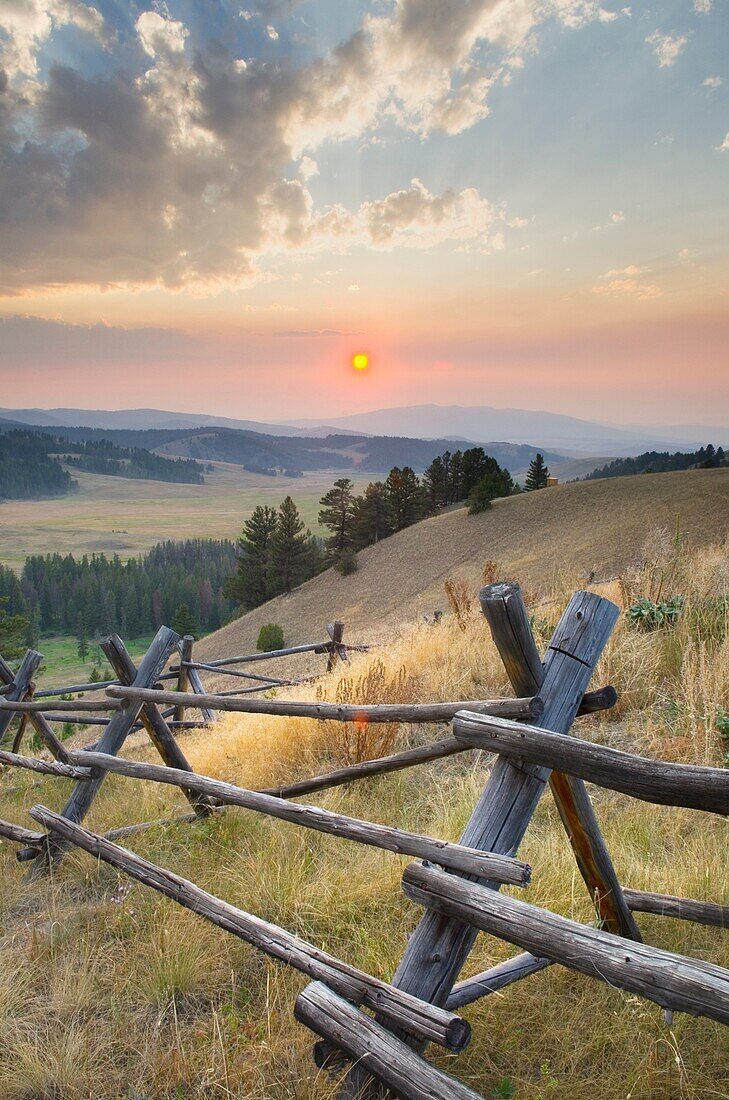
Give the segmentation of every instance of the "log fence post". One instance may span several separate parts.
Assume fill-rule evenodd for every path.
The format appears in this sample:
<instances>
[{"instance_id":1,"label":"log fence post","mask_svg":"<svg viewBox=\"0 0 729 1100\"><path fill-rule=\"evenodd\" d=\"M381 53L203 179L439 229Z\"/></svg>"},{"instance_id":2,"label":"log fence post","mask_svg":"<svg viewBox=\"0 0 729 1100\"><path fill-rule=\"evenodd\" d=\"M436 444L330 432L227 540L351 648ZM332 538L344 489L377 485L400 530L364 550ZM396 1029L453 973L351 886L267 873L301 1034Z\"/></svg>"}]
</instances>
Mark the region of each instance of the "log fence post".
<instances>
[{"instance_id":1,"label":"log fence post","mask_svg":"<svg viewBox=\"0 0 729 1100\"><path fill-rule=\"evenodd\" d=\"M182 639L179 649L180 653L180 659L177 688L178 692L183 693L189 691L189 674L188 667L193 658L192 655L194 639L192 635L185 635ZM185 719L185 707L183 703L175 707L173 718L175 722L183 722Z\"/></svg>"},{"instance_id":2,"label":"log fence post","mask_svg":"<svg viewBox=\"0 0 729 1100\"><path fill-rule=\"evenodd\" d=\"M177 634L169 628L162 626L135 671L134 686L145 687L155 683L166 664L179 639ZM114 756L119 752L137 720L143 705L141 700L123 700L98 742L99 750ZM62 816L72 822L79 823L85 818L105 778L105 773L101 772L92 779L78 782L61 812ZM29 869L28 876L31 880L38 879L60 861L70 842L56 836L50 841Z\"/></svg>"},{"instance_id":3,"label":"log fence post","mask_svg":"<svg viewBox=\"0 0 729 1100\"><path fill-rule=\"evenodd\" d=\"M145 703L140 711L140 719L149 736L166 765L172 768L191 772L192 768L161 713L160 709L153 703ZM121 684L128 686L134 683L138 674L137 669L122 640L118 635L111 635L100 642L100 646ZM209 814L212 803L209 799L189 791L183 791L188 800L200 817Z\"/></svg>"},{"instance_id":4,"label":"log fence post","mask_svg":"<svg viewBox=\"0 0 729 1100\"><path fill-rule=\"evenodd\" d=\"M540 690L545 709L535 725L564 733L569 731L600 655L609 638L619 613L617 606L590 592L577 592L572 597L555 630L547 650ZM483 791L459 843L483 850L515 855L527 829L549 777L549 769L530 766L518 767L504 757L499 757L495 762ZM444 1006L475 941L477 933L473 926L455 917L430 910L425 913L411 937L393 980L394 985L425 1001ZM350 1071L339 1094L342 1100L373 1095L372 1081L365 1067L356 1064ZM484 882L489 886L498 889L497 883Z\"/></svg>"},{"instance_id":5,"label":"log fence post","mask_svg":"<svg viewBox=\"0 0 729 1100\"><path fill-rule=\"evenodd\" d=\"M553 770L549 777L551 790L581 873L605 930L640 942L641 935L625 900L590 798L583 780ZM484 587L480 593L481 607L512 685L519 690L535 695L540 691L545 678L545 670L535 643L520 586L515 583L500 583ZM547 729L554 729L542 720L539 725ZM575 620L574 631L579 630L580 622ZM554 731L567 733L568 729Z\"/></svg>"}]
</instances>

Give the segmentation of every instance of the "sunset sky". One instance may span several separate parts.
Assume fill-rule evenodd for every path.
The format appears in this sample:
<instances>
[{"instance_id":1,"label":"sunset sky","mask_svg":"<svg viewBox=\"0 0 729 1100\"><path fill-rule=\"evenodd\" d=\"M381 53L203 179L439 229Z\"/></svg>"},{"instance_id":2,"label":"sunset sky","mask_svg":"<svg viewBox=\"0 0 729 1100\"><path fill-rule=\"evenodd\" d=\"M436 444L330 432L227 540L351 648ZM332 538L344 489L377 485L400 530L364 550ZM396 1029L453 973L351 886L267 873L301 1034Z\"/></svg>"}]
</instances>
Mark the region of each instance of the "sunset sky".
<instances>
[{"instance_id":1,"label":"sunset sky","mask_svg":"<svg viewBox=\"0 0 729 1100\"><path fill-rule=\"evenodd\" d=\"M725 0L661 0L652 4L586 0L270 0L174 0L153 4L124 0L0 0L0 406L158 407L259 419L331 416L391 405L431 402L541 408L605 421L729 424L729 3ZM369 353L368 370L351 369L356 352Z\"/></svg>"}]
</instances>

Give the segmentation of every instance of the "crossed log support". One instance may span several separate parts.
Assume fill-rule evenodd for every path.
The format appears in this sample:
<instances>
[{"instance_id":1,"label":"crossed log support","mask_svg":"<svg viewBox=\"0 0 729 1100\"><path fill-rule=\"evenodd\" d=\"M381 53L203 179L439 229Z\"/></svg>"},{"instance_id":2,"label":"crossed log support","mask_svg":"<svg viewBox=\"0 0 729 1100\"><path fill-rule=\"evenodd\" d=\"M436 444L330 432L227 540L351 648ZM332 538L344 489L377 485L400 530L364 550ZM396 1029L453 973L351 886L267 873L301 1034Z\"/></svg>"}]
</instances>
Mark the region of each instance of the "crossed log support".
<instances>
[{"instance_id":1,"label":"crossed log support","mask_svg":"<svg viewBox=\"0 0 729 1100\"><path fill-rule=\"evenodd\" d=\"M582 875L604 929L638 942L642 939L624 897L584 782L549 770L499 756L459 843L473 848L514 856L525 834L546 784L550 785ZM538 694L545 707L535 725L562 734L568 734L594 670L618 617L617 606L590 592L576 592L555 629L542 664L530 627L527 611L518 584L504 583L487 586L480 593L481 606L516 694ZM392 984L422 1000L444 1008L474 944L479 929L455 916L429 909L411 937ZM362 1100L382 1093L362 1063L353 1065L339 1093L340 1100ZM337 1043L333 1032L323 1046L318 1044L317 1061ZM531 968L520 959L522 973L533 973L545 964L540 958ZM398 1037L422 1052L425 1046L400 1033ZM497 890L498 883L459 876Z\"/></svg>"},{"instance_id":2,"label":"crossed log support","mask_svg":"<svg viewBox=\"0 0 729 1100\"><path fill-rule=\"evenodd\" d=\"M192 769L156 704L130 699L124 700L107 725L97 747L100 752L117 755L139 718L165 763L172 767L187 771ZM122 684L138 687L150 687L157 681L171 654L180 641L179 636L169 628L163 626L159 630L137 669L118 635L111 635L101 643L101 647ZM89 810L106 776L106 772L99 772L90 778L79 780L61 812L63 817L74 823L82 822ZM70 842L53 836L40 848L28 872L28 878L35 881L61 860ZM209 815L213 804L209 798L189 791L186 794L197 816Z\"/></svg>"}]
</instances>

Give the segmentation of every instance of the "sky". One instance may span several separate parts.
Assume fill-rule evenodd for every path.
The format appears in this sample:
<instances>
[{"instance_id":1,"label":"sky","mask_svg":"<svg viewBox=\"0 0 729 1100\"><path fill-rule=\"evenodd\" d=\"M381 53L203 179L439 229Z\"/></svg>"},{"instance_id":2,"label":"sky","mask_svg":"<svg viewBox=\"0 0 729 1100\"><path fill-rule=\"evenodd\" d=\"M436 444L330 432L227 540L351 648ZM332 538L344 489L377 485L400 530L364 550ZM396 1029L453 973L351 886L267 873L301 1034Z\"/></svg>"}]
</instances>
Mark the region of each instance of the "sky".
<instances>
[{"instance_id":1,"label":"sky","mask_svg":"<svg viewBox=\"0 0 729 1100\"><path fill-rule=\"evenodd\" d=\"M162 408L274 421L429 402L545 409L603 421L729 424L729 0L673 0L625 6L606 0L240 0L157 0L0 0L0 404L7 407ZM352 370L356 352L370 356L367 370Z\"/></svg>"}]
</instances>

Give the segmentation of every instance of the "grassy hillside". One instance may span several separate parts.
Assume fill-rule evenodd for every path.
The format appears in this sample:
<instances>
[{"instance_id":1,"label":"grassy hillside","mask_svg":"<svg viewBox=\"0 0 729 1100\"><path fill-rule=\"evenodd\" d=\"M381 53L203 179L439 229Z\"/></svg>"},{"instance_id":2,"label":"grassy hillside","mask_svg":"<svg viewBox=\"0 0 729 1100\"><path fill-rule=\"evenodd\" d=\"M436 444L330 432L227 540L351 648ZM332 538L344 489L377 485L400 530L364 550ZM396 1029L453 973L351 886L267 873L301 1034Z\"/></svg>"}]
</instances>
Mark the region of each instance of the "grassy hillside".
<instances>
[{"instance_id":1,"label":"grassy hillside","mask_svg":"<svg viewBox=\"0 0 729 1100\"><path fill-rule=\"evenodd\" d=\"M581 576L612 577L639 558L648 529L664 527L674 533L678 525L686 538L701 544L729 533L729 470L703 470L571 484L497 501L491 511L472 517L459 507L409 528L358 554L359 570L345 579L330 571L305 584L289 596L280 597L246 615L200 643L200 652L208 657L251 651L263 622L280 622L291 645L321 636L325 623L337 617L346 621L349 640L380 640L392 636L402 623L447 606L443 591L443 579L455 573L476 590L486 561L496 562L498 576L516 578L538 591L548 591L565 571Z\"/></svg>"},{"instance_id":2,"label":"grassy hillside","mask_svg":"<svg viewBox=\"0 0 729 1100\"><path fill-rule=\"evenodd\" d=\"M312 1067L312 1034L292 1021L292 1005L306 979L271 962L230 936L85 855L70 856L51 884L27 887L9 845L0 845L0 1100L208 1100L216 1096L264 1100L326 1100L336 1086ZM519 1100L725 1100L729 1093L729 1028L679 1014L669 1026L657 1006L556 967L463 1011L473 1025L474 1041L458 1059L431 1048L429 1056L485 1096L512 1096ZM152 830L128 840L129 846L243 908L284 925L372 973L389 979L420 913L400 892L404 859L231 809L222 818L196 826ZM687 599L677 628L649 634L632 631L622 617L594 679L615 684L622 696L616 711L579 720L580 736L669 759L719 763L726 749L716 728L717 707L729 708L729 620L720 599L729 596L729 543L694 551L656 536L613 590L620 603L655 589L658 576ZM476 604L475 586L461 599L461 619L403 629L399 640L295 693L300 696L363 701L505 695L505 675ZM362 727L231 714L214 727L184 738L184 748L197 770L254 787L302 776L443 733L442 728ZM597 810L621 880L629 886L729 903L726 821L714 816L653 806L595 790ZM329 792L315 799L325 807L456 840L486 779L489 760L467 755ZM521 851L534 867L533 884L519 896L577 919L591 920L591 909L550 796L546 793ZM188 805L173 790L111 776L100 794L88 823L97 830L177 812ZM728 966L729 943L724 932L683 922L640 916L639 925L649 943ZM38 801L58 809L68 792L67 781L3 774L2 816L29 825L24 808ZM570 573L571 527L562 525L561 583L528 598L543 645L579 577ZM482 935L468 964L469 975L515 952L500 941ZM617 550L606 544L608 557L597 566L613 569ZM532 545L544 542L545 522L532 532ZM550 554L558 554L556 530L549 539ZM152 759L149 746L129 751ZM599 554L599 530L590 553Z\"/></svg>"}]
</instances>

